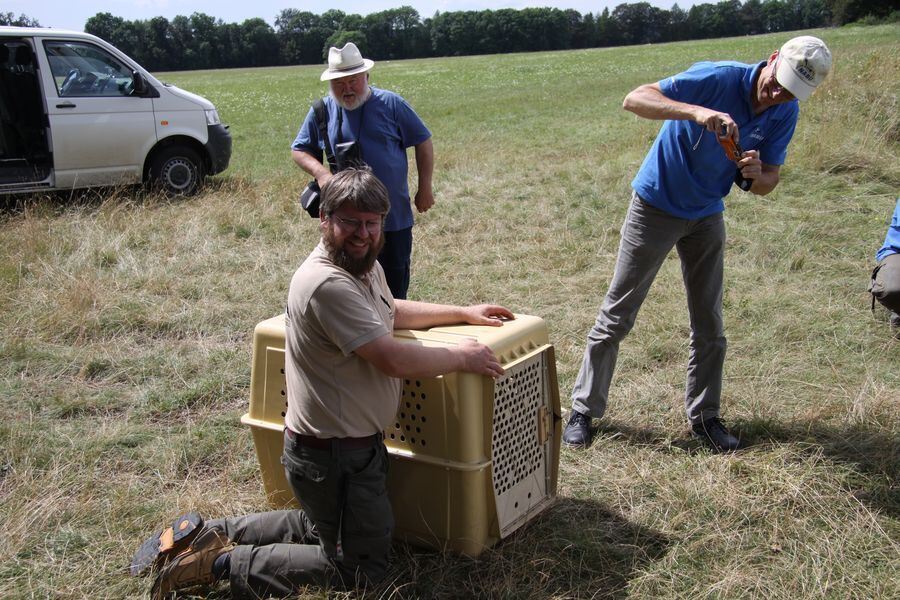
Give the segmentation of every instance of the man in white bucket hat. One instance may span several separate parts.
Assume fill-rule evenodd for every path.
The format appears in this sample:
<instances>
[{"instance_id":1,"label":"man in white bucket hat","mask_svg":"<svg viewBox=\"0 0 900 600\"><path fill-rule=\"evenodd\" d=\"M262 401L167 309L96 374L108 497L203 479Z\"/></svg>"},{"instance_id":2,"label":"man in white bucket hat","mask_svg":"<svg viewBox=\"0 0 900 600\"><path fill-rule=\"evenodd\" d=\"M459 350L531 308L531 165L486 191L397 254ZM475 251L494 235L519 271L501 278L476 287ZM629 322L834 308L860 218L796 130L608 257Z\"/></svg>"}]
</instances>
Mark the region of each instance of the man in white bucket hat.
<instances>
[{"instance_id":1,"label":"man in white bucket hat","mask_svg":"<svg viewBox=\"0 0 900 600\"><path fill-rule=\"evenodd\" d=\"M832 66L831 54L822 40L807 35L791 39L766 60L754 65L730 61L697 63L684 72L654 83L641 85L626 96L623 107L643 118L666 120L632 183L633 195L623 228L614 275L595 323L589 333L581 368L572 393L572 410L562 438L567 445L585 447L591 442L591 420L604 414L620 341L627 335L661 265L673 247L677 247L687 296L691 328L685 406L692 433L719 453L738 449L741 441L727 430L719 416L722 377L726 345L722 315L725 233L723 200L734 183L759 196L775 189L798 118L798 100L806 100L825 79Z\"/></svg>"},{"instance_id":2,"label":"man in white bucket hat","mask_svg":"<svg viewBox=\"0 0 900 600\"><path fill-rule=\"evenodd\" d=\"M341 48L330 47L328 65L319 79L329 82L330 94L324 100L324 113L327 117L327 144L317 121L315 104L309 111L292 145L292 159L305 171L316 179L320 188L339 170L359 162L367 164L388 189L392 206L384 222L385 245L378 258L385 272L389 286L395 298L406 299L409 286L413 217L407 180L408 168L406 148L414 147L418 178L415 205L419 212L426 212L434 203L432 177L434 160L431 133L409 104L400 95L368 85L368 73L375 63L363 57L356 45L351 42ZM325 165L321 157L329 154L332 150L336 164Z\"/></svg>"}]
</instances>

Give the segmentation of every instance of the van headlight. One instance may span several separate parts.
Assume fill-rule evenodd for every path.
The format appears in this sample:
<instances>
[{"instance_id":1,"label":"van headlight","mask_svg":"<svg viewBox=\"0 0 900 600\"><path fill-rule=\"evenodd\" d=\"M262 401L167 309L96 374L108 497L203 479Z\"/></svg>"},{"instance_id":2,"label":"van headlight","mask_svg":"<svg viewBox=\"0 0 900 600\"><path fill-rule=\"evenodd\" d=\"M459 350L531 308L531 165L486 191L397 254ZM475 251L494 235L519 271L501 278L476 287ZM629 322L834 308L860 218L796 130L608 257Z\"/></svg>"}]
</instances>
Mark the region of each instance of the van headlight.
<instances>
[{"instance_id":1,"label":"van headlight","mask_svg":"<svg viewBox=\"0 0 900 600\"><path fill-rule=\"evenodd\" d=\"M205 111L206 121L208 126L217 125L221 123L219 116L216 109L207 109Z\"/></svg>"}]
</instances>

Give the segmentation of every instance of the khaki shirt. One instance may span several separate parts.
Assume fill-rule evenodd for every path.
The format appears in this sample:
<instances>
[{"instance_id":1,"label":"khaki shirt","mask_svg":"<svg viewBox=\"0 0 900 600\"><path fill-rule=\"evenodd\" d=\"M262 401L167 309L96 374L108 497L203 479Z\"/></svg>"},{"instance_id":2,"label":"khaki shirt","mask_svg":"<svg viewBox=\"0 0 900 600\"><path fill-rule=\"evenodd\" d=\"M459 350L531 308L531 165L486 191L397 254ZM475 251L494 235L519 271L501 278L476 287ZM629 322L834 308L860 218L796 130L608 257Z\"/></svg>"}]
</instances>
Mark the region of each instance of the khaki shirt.
<instances>
[{"instance_id":1,"label":"khaki shirt","mask_svg":"<svg viewBox=\"0 0 900 600\"><path fill-rule=\"evenodd\" d=\"M342 437L364 437L380 432L392 423L397 413L401 387L400 380L386 375L353 352L360 346L393 332L394 302L380 265L376 262L372 270L362 279L354 277L332 263L322 241L294 274L290 286L286 311L286 373L288 407L285 424L295 432L321 438Z\"/></svg>"}]
</instances>

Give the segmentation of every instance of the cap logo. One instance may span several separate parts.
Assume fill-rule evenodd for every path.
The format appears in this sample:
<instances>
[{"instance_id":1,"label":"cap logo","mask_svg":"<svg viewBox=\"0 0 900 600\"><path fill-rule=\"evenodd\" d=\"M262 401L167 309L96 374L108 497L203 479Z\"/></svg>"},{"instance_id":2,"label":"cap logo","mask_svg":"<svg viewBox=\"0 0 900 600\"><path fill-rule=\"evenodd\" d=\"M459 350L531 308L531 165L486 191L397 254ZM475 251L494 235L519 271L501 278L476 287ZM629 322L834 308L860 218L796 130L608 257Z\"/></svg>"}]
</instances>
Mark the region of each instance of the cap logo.
<instances>
[{"instance_id":1,"label":"cap logo","mask_svg":"<svg viewBox=\"0 0 900 600\"><path fill-rule=\"evenodd\" d=\"M802 77L808 81L812 82L815 78L815 72L806 59L805 58L801 64L797 64L796 68L796 72Z\"/></svg>"}]
</instances>

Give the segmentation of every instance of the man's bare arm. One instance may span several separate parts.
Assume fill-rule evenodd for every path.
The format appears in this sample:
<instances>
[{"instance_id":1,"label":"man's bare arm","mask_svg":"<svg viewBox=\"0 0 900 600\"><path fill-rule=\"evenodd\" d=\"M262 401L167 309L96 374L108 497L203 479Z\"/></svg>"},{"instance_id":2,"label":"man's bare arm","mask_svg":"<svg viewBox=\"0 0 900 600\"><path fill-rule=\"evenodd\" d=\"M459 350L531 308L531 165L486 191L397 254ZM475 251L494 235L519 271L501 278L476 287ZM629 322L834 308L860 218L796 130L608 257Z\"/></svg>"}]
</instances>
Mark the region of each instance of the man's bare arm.
<instances>
[{"instance_id":1,"label":"man's bare arm","mask_svg":"<svg viewBox=\"0 0 900 600\"><path fill-rule=\"evenodd\" d=\"M491 349L473 340L463 340L457 345L443 348L422 346L398 341L389 333L356 349L355 353L387 375L399 378L427 378L457 371L471 372L496 378L505 373Z\"/></svg>"},{"instance_id":2,"label":"man's bare arm","mask_svg":"<svg viewBox=\"0 0 900 600\"><path fill-rule=\"evenodd\" d=\"M386 374L395 377L431 377L455 371L466 371L498 378L504 371L490 348L472 340L464 340L455 347L441 348L426 347L397 341L392 335L385 335L362 346L354 352ZM404 300L396 300L394 327L400 329L423 329L436 326L460 323L501 327L503 319L514 319L513 313L502 306L485 304L465 307Z\"/></svg>"},{"instance_id":3,"label":"man's bare arm","mask_svg":"<svg viewBox=\"0 0 900 600\"><path fill-rule=\"evenodd\" d=\"M292 158L297 165L307 173L316 179L320 187L323 187L332 176L330 170L311 154L305 151L294 149L292 152Z\"/></svg>"},{"instance_id":4,"label":"man's bare arm","mask_svg":"<svg viewBox=\"0 0 900 600\"><path fill-rule=\"evenodd\" d=\"M742 168L742 173L745 177L753 179L753 183L749 191L757 195L765 195L775 189L779 182L780 178L780 165L771 165L764 163L760 163L758 174L748 177L747 172L749 171L747 167Z\"/></svg>"},{"instance_id":5,"label":"man's bare arm","mask_svg":"<svg viewBox=\"0 0 900 600\"><path fill-rule=\"evenodd\" d=\"M436 326L463 323L468 324L492 326L501 326L503 319L514 319L513 313L502 306L484 304L464 307L460 306L437 304L405 300L395 300L395 308L394 327L398 329L425 329Z\"/></svg>"},{"instance_id":6,"label":"man's bare arm","mask_svg":"<svg viewBox=\"0 0 900 600\"><path fill-rule=\"evenodd\" d=\"M640 86L628 94L623 102L623 108L643 118L658 120L687 120L692 121L718 135L725 131L725 135L739 142L739 136L737 124L728 113L720 112L697 105L682 102L666 97L657 82Z\"/></svg>"},{"instance_id":7,"label":"man's bare arm","mask_svg":"<svg viewBox=\"0 0 900 600\"><path fill-rule=\"evenodd\" d=\"M434 157L433 144L431 138L415 146L415 155L418 178L418 183L417 190L414 201L418 212L424 213L434 205L434 200L432 183L434 163Z\"/></svg>"}]
</instances>

